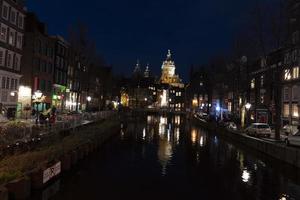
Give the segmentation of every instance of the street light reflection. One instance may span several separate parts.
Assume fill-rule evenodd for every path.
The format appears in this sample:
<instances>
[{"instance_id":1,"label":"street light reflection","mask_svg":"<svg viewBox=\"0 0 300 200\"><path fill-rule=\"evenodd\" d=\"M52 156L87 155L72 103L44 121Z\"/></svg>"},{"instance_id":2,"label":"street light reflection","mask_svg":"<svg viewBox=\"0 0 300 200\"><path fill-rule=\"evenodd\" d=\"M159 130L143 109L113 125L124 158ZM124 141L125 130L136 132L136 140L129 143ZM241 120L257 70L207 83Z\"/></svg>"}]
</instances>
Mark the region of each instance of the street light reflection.
<instances>
[{"instance_id":1,"label":"street light reflection","mask_svg":"<svg viewBox=\"0 0 300 200\"><path fill-rule=\"evenodd\" d=\"M196 129L193 129L192 131L191 140L194 145L197 141L197 133Z\"/></svg>"},{"instance_id":2,"label":"street light reflection","mask_svg":"<svg viewBox=\"0 0 300 200\"><path fill-rule=\"evenodd\" d=\"M249 182L249 181L251 177L251 176L250 172L246 169L244 169L242 175L242 181L246 183Z\"/></svg>"}]
</instances>

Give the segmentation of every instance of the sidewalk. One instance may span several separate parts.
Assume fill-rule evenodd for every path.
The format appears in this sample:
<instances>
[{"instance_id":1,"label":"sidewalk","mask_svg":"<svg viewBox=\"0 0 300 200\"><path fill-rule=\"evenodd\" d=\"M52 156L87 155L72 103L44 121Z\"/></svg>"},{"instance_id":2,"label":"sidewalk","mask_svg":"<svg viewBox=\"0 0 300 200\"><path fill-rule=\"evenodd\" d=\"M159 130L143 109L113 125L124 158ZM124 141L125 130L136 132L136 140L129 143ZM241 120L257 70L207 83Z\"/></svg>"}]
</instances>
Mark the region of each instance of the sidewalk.
<instances>
[{"instance_id":1,"label":"sidewalk","mask_svg":"<svg viewBox=\"0 0 300 200\"><path fill-rule=\"evenodd\" d=\"M34 147L38 143L44 138L50 138L62 132L69 131L73 131L78 128L85 126L92 123L106 119L114 115L116 113L112 111L102 111L104 112L92 113L85 113L82 115L66 115L58 117L59 121L57 121L53 124L42 124L36 125L35 120L30 119L21 121L26 122L19 127L11 124L6 130L6 134L1 134L0 139L0 157L2 157L8 153L15 152L15 149L23 151L22 147L29 148ZM5 123L0 126L0 132L2 133L3 129L5 129ZM18 121L12 121L7 123L13 123Z\"/></svg>"},{"instance_id":2,"label":"sidewalk","mask_svg":"<svg viewBox=\"0 0 300 200\"><path fill-rule=\"evenodd\" d=\"M194 121L199 125L205 129L216 132L222 136L227 137L236 142L265 154L269 156L282 161L297 167L300 168L300 148L287 146L282 142L278 142L271 138L257 138L249 136L245 134L240 131L232 131L225 128L219 126L213 123L205 122L194 117Z\"/></svg>"}]
</instances>

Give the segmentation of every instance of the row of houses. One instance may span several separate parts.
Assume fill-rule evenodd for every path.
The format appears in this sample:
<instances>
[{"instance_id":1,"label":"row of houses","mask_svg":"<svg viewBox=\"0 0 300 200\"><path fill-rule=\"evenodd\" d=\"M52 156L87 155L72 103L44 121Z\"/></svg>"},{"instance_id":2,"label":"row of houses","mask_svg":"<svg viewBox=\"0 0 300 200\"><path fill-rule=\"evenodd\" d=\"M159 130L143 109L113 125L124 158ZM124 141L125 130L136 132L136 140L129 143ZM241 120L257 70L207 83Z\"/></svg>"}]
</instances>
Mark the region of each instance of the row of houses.
<instances>
[{"instance_id":1,"label":"row of houses","mask_svg":"<svg viewBox=\"0 0 300 200\"><path fill-rule=\"evenodd\" d=\"M19 0L0 0L0 73L0 106L1 114L9 118L21 117L28 114L32 107L39 110L44 110L52 107L56 107L58 111L67 111L92 110L103 109L111 97L110 88L110 83L112 79L112 71L111 67L101 66L97 63L92 63L77 49L65 39L60 36L52 36L47 33L47 27L45 23L41 22L35 14L27 12L23 1ZM42 98L38 101L36 93Z\"/></svg>"},{"instance_id":2,"label":"row of houses","mask_svg":"<svg viewBox=\"0 0 300 200\"><path fill-rule=\"evenodd\" d=\"M255 59L248 59L246 55L238 59L226 63L215 72L211 66L207 67L200 67L191 73L191 79L188 87L189 93L188 100L191 109L207 112L220 118L228 117L233 118L243 126L253 122L261 122L268 123L272 125L299 124L300 100L300 76L299 72L300 60L300 1L296 0L287 1L288 17L288 35L285 44L279 48L269 52L265 55ZM215 76L214 80L210 77Z\"/></svg>"}]
</instances>

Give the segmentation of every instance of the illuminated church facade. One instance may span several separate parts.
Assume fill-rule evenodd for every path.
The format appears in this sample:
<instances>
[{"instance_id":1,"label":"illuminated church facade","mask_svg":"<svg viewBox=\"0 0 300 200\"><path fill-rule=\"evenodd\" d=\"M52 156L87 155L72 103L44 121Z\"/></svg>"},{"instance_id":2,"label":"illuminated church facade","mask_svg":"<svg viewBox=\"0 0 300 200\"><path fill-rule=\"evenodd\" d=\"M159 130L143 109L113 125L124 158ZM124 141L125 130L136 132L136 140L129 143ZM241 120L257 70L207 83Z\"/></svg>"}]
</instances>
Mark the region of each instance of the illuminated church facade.
<instances>
[{"instance_id":1,"label":"illuminated church facade","mask_svg":"<svg viewBox=\"0 0 300 200\"><path fill-rule=\"evenodd\" d=\"M161 70L161 76L159 82L159 86L158 93L160 94L158 97L158 107L163 108L167 108L174 111L181 111L184 109L185 97L185 86L181 79L180 78L176 73L176 68L175 63L172 59L172 55L170 50L168 50L167 58L163 62Z\"/></svg>"},{"instance_id":2,"label":"illuminated church facade","mask_svg":"<svg viewBox=\"0 0 300 200\"><path fill-rule=\"evenodd\" d=\"M175 63L172 59L172 55L170 49L167 54L167 58L163 62L161 68L161 74L160 78L155 78L150 71L149 65L147 64L144 71L142 70L141 65L138 61L134 68L131 79L129 79L129 83L123 89L121 92L121 103L124 107L137 108L150 108L167 109L171 111L183 111L184 107L185 97L185 85L176 73L176 68Z\"/></svg>"},{"instance_id":3,"label":"illuminated church facade","mask_svg":"<svg viewBox=\"0 0 300 200\"><path fill-rule=\"evenodd\" d=\"M162 67L162 71L160 81L163 84L168 84L175 87L183 88L184 86L184 85L178 75L175 73L176 69L175 63L172 59L172 55L170 50L168 50L168 52L166 60L163 62Z\"/></svg>"}]
</instances>

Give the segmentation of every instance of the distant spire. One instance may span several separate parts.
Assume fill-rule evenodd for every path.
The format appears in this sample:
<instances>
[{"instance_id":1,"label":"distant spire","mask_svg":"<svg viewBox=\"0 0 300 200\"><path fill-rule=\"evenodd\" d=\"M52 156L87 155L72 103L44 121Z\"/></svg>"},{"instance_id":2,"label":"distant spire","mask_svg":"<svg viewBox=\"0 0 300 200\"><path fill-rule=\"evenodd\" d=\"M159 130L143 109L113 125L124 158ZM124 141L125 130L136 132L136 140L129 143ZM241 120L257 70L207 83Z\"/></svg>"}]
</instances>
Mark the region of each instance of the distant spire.
<instances>
[{"instance_id":1,"label":"distant spire","mask_svg":"<svg viewBox=\"0 0 300 200\"><path fill-rule=\"evenodd\" d=\"M135 73L140 73L141 71L140 67L140 63L138 59L135 67L134 72Z\"/></svg>"},{"instance_id":2,"label":"distant spire","mask_svg":"<svg viewBox=\"0 0 300 200\"><path fill-rule=\"evenodd\" d=\"M149 64L147 64L144 74L145 79L146 78L149 78L150 76Z\"/></svg>"},{"instance_id":3,"label":"distant spire","mask_svg":"<svg viewBox=\"0 0 300 200\"><path fill-rule=\"evenodd\" d=\"M170 61L172 56L171 51L172 50L168 50L167 59L167 61Z\"/></svg>"}]
</instances>

